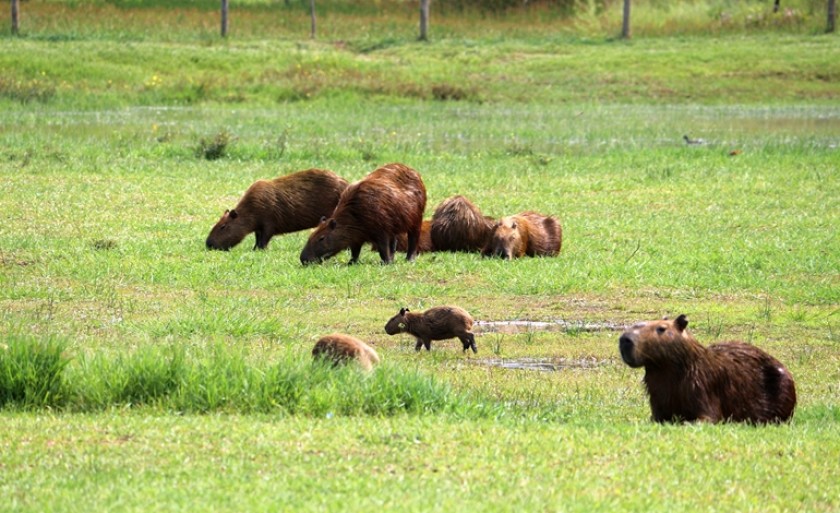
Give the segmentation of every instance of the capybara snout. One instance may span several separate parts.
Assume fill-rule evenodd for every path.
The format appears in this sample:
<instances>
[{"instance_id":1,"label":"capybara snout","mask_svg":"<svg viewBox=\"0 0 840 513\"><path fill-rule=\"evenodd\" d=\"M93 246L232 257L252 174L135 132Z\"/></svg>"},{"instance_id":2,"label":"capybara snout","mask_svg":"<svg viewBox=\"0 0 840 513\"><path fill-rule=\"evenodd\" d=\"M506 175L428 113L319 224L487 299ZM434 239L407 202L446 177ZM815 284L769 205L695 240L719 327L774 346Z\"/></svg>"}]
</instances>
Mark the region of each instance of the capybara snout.
<instances>
[{"instance_id":1,"label":"capybara snout","mask_svg":"<svg viewBox=\"0 0 840 513\"><path fill-rule=\"evenodd\" d=\"M619 348L621 356L624 362L629 366L634 368L639 366L636 362L633 357L633 351L634 343L631 337L625 334L623 334L619 339Z\"/></svg>"}]
</instances>

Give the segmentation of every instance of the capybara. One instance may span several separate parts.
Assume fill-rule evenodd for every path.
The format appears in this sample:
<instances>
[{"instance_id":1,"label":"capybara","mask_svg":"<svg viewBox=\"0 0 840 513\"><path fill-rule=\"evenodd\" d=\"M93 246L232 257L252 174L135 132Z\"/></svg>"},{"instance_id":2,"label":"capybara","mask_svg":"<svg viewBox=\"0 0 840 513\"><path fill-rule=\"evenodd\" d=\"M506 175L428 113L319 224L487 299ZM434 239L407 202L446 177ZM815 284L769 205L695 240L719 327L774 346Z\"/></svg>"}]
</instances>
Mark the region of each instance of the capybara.
<instances>
[{"instance_id":1,"label":"capybara","mask_svg":"<svg viewBox=\"0 0 840 513\"><path fill-rule=\"evenodd\" d=\"M431 243L436 251L449 251L480 252L487 246L495 221L491 218L485 217L475 205L462 195L456 195L445 200L437 207L432 217L431 226Z\"/></svg>"},{"instance_id":2,"label":"capybara","mask_svg":"<svg viewBox=\"0 0 840 513\"><path fill-rule=\"evenodd\" d=\"M407 233L407 260L413 260L417 253L426 201L426 189L418 172L404 165L395 163L380 167L363 179L348 186L342 194L331 217L323 219L310 236L300 255L300 261L304 264L322 261L347 248L351 250L351 264L357 262L363 245L367 242L375 244L383 263L392 263L397 235Z\"/></svg>"},{"instance_id":3,"label":"capybara","mask_svg":"<svg viewBox=\"0 0 840 513\"><path fill-rule=\"evenodd\" d=\"M526 255L531 257L540 256L555 256L560 252L562 244L562 226L554 217L544 215L529 211L516 215L502 218L495 226L489 242L482 252L484 256L496 256L506 259L518 258Z\"/></svg>"},{"instance_id":4,"label":"capybara","mask_svg":"<svg viewBox=\"0 0 840 513\"><path fill-rule=\"evenodd\" d=\"M318 169L310 169L270 180L258 180L248 188L234 209L225 211L206 239L207 249L228 250L241 242L249 233L254 232L256 237L254 249L264 249L274 235L297 231L317 226L322 217L331 215L341 194L348 185L347 181L330 171Z\"/></svg>"},{"instance_id":5,"label":"capybara","mask_svg":"<svg viewBox=\"0 0 840 513\"><path fill-rule=\"evenodd\" d=\"M743 342L726 342L704 347L685 329L689 323L684 314L673 320L663 320L637 323L619 337L620 355L628 366L645 368L644 380L650 400L653 420L659 422L700 421L716 422L729 421L754 423L783 422L791 417L796 404L795 386L790 372L777 360L762 350Z\"/></svg>"},{"instance_id":6,"label":"capybara","mask_svg":"<svg viewBox=\"0 0 840 513\"><path fill-rule=\"evenodd\" d=\"M378 355L374 349L360 340L349 335L338 333L334 333L320 338L317 342L312 351L313 357L317 359L324 358L332 361L334 366L347 363L351 361L356 361L365 370L371 370L373 366L379 363L380 359Z\"/></svg>"},{"instance_id":7,"label":"capybara","mask_svg":"<svg viewBox=\"0 0 840 513\"><path fill-rule=\"evenodd\" d=\"M443 306L431 308L422 313L412 313L406 308L401 308L400 312L389 320L385 326L385 330L388 335L394 335L400 333L409 333L416 338L415 350L419 351L424 346L429 352L432 340L442 340L452 338L458 338L462 343L464 352L471 348L473 352L477 352L474 335L471 331L473 320L468 312L458 306Z\"/></svg>"}]
</instances>

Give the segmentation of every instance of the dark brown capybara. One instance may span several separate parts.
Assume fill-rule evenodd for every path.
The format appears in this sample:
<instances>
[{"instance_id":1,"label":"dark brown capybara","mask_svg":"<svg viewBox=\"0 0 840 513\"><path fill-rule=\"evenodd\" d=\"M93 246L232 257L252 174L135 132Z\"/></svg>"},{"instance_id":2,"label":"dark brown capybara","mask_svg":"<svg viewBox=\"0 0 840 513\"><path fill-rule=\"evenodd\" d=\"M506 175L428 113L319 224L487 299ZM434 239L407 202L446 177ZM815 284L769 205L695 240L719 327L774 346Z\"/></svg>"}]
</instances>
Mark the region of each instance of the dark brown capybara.
<instances>
[{"instance_id":1,"label":"dark brown capybara","mask_svg":"<svg viewBox=\"0 0 840 513\"><path fill-rule=\"evenodd\" d=\"M402 164L394 163L380 167L363 179L348 186L342 194L331 217L323 219L310 236L299 257L303 264L323 261L349 247L351 251L351 264L357 262L363 245L367 242L375 244L383 263L391 263L398 234L407 233L407 260L412 261L417 253L426 201L426 189L418 172Z\"/></svg>"},{"instance_id":2,"label":"dark brown capybara","mask_svg":"<svg viewBox=\"0 0 840 513\"><path fill-rule=\"evenodd\" d=\"M309 169L271 180L258 180L249 187L234 209L225 211L206 239L207 249L228 250L237 245L251 232L255 232L256 240L254 249L264 249L274 235L293 232L317 226L321 218L331 214L348 183L331 171L316 169Z\"/></svg>"},{"instance_id":3,"label":"dark brown capybara","mask_svg":"<svg viewBox=\"0 0 840 513\"><path fill-rule=\"evenodd\" d=\"M783 364L762 350L743 342L725 342L705 347L698 343L686 329L688 322L684 314L671 321L667 319L637 323L619 337L619 350L624 362L631 367L645 367L644 380L650 400L653 421L661 422L700 421L716 422L779 423L787 420L792 416L796 403L794 380Z\"/></svg>"},{"instance_id":4,"label":"dark brown capybara","mask_svg":"<svg viewBox=\"0 0 840 513\"><path fill-rule=\"evenodd\" d=\"M475 205L462 195L456 195L445 200L436 208L431 221L431 243L436 251L446 251L481 252L487 245L494 227L495 220L482 215L481 211Z\"/></svg>"},{"instance_id":5,"label":"dark brown capybara","mask_svg":"<svg viewBox=\"0 0 840 513\"><path fill-rule=\"evenodd\" d=\"M502 218L495 226L489 242L482 252L484 256L493 257L497 256L507 260L527 256L555 256L560 252L562 244L562 228L560 223L553 217L540 214L535 212L528 211L517 215Z\"/></svg>"},{"instance_id":6,"label":"dark brown capybara","mask_svg":"<svg viewBox=\"0 0 840 513\"><path fill-rule=\"evenodd\" d=\"M458 306L443 306L431 308L421 313L412 313L406 308L401 308L400 312L389 320L385 326L385 330L388 335L395 335L399 333L409 333L417 339L415 348L418 352L424 345L429 352L432 340L441 340L453 338L458 338L462 343L464 352L471 348L473 352L477 352L474 335L471 331L473 320L468 312Z\"/></svg>"},{"instance_id":7,"label":"dark brown capybara","mask_svg":"<svg viewBox=\"0 0 840 513\"><path fill-rule=\"evenodd\" d=\"M338 333L335 333L325 336L319 339L312 350L312 354L315 359L326 359L332 362L334 366L348 363L354 361L358 363L364 370L370 371L372 367L380 362L380 358L374 349L360 340L349 335Z\"/></svg>"}]
</instances>

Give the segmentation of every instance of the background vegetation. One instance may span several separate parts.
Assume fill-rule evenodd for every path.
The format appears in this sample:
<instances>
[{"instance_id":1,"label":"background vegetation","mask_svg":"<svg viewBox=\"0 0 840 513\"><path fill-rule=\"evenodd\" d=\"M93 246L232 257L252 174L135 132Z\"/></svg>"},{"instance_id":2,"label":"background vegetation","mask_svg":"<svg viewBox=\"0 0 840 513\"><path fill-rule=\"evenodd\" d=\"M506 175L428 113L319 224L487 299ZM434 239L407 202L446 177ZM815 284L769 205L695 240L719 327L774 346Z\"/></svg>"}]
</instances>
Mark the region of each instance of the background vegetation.
<instances>
[{"instance_id":1,"label":"background vegetation","mask_svg":"<svg viewBox=\"0 0 840 513\"><path fill-rule=\"evenodd\" d=\"M319 39L309 41L305 9L297 2L233 3L231 37L219 39L217 4L30 1L22 5L22 35L0 39L0 396L0 511L295 510L408 510L833 511L840 508L840 351L840 240L839 236L840 50L835 35L822 35L822 14L805 3L785 2L800 22L781 23L768 2L639 4L634 41L617 41L616 3L568 15L544 4L496 12L433 6L432 42L416 43L416 6L410 3L323 3ZM358 266L346 266L347 254L305 269L297 260L306 232L274 238L266 251L253 253L251 237L228 253L205 251L203 241L215 220L255 180L311 167L329 168L352 181L391 160L404 162L421 171L429 192L428 214L445 197L463 193L493 217L531 209L558 216L564 227L564 250L558 258L499 262L464 254L431 254L385 267L366 249ZM652 425L639 371L624 366L617 353L617 332L629 322L685 312L702 343L735 338L755 343L787 363L796 379L800 402L792 423L781 426ZM478 355L461 355L458 341L435 342L431 353L416 354L407 336L387 337L382 326L401 307L420 308L457 303L478 319ZM372 374L322 368L308 358L315 339L333 331L350 333L376 346L384 364ZM705 145L685 145L683 135L704 139Z\"/></svg>"}]
</instances>

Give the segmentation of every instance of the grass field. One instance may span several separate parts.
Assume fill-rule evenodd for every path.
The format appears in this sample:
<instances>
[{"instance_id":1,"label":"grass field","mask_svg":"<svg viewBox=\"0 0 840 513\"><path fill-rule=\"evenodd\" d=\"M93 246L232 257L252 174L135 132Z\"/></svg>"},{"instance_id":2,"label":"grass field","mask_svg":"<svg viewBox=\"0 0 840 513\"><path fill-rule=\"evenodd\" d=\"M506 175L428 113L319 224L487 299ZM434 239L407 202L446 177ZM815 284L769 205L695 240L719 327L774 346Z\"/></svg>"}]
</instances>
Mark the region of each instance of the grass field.
<instances>
[{"instance_id":1,"label":"grass field","mask_svg":"<svg viewBox=\"0 0 840 513\"><path fill-rule=\"evenodd\" d=\"M529 34L498 35L512 19L487 16L487 31L455 14L440 21L447 29L429 44L414 43L412 27L373 21L369 33L353 36L354 11L327 18L340 34L310 42L290 28L261 26L258 5L244 35L221 41L199 29L200 8L174 26L161 22L162 10L32 1L22 3L30 24L24 36L0 41L0 286L0 511L362 511L375 507L404 511L840 511L840 235L840 44L806 26L675 33L673 28L628 42L612 41L595 16L550 33L548 21ZM298 258L307 233L276 236L266 251L253 252L253 235L229 252L207 252L203 241L217 217L254 181L312 167L328 168L352 181L393 160L420 170L428 190L427 218L442 199L464 193L488 215L501 216L529 209L555 215L564 223L564 248L559 257L502 262L468 254L435 253L381 267L378 255L366 249L358 266L347 266L347 252L317 266L302 267ZM799 402L792 422L781 426L653 425L638 371L623 365L616 346L620 328L634 321L686 313L701 343L741 338L777 356L795 375ZM408 335L388 337L383 324L403 306L418 310L448 303L464 306L478 320L477 355L462 355L458 340L435 342L430 353L415 353ZM373 344L384 362L371 376L311 364L308 353L321 334L346 332ZM227 141L220 159L203 159L208 143ZM703 145L686 145L682 135L705 139ZM518 328L504 321L535 321Z\"/></svg>"}]
</instances>

